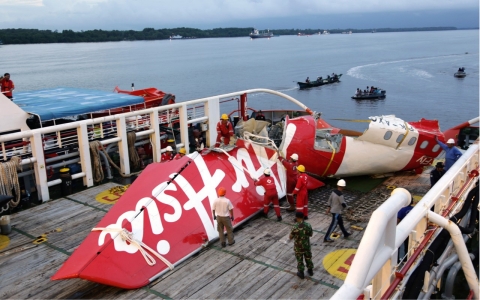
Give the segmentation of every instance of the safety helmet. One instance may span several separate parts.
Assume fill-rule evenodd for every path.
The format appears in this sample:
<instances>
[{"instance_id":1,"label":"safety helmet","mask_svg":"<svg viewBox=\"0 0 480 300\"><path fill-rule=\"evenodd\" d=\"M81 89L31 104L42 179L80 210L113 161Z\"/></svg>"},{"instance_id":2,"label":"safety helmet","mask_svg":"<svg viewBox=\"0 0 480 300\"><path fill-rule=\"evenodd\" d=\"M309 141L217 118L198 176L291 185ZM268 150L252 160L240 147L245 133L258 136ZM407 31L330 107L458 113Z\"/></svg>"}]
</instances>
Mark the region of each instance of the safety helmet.
<instances>
[{"instance_id":1,"label":"safety helmet","mask_svg":"<svg viewBox=\"0 0 480 300\"><path fill-rule=\"evenodd\" d=\"M337 186L344 187L346 186L346 184L345 180L341 179L337 182Z\"/></svg>"},{"instance_id":2,"label":"safety helmet","mask_svg":"<svg viewBox=\"0 0 480 300\"><path fill-rule=\"evenodd\" d=\"M294 153L289 157L295 161L299 160L298 159L298 155L295 153Z\"/></svg>"},{"instance_id":3,"label":"safety helmet","mask_svg":"<svg viewBox=\"0 0 480 300\"><path fill-rule=\"evenodd\" d=\"M228 120L229 119L227 114L222 114L221 116L221 120Z\"/></svg>"},{"instance_id":4,"label":"safety helmet","mask_svg":"<svg viewBox=\"0 0 480 300\"><path fill-rule=\"evenodd\" d=\"M220 196L224 196L226 193L226 189L223 187L219 187L217 191L217 194Z\"/></svg>"},{"instance_id":5,"label":"safety helmet","mask_svg":"<svg viewBox=\"0 0 480 300\"><path fill-rule=\"evenodd\" d=\"M271 173L270 169L266 168L264 171L265 176L266 175L270 175Z\"/></svg>"},{"instance_id":6,"label":"safety helmet","mask_svg":"<svg viewBox=\"0 0 480 300\"><path fill-rule=\"evenodd\" d=\"M166 151L171 151L169 152L173 151L172 147L171 146L167 146L166 149Z\"/></svg>"},{"instance_id":7,"label":"safety helmet","mask_svg":"<svg viewBox=\"0 0 480 300\"><path fill-rule=\"evenodd\" d=\"M303 165L299 165L298 167L297 165L297 169L298 171L303 173L304 171L305 173L305 167Z\"/></svg>"},{"instance_id":8,"label":"safety helmet","mask_svg":"<svg viewBox=\"0 0 480 300\"><path fill-rule=\"evenodd\" d=\"M181 148L179 151L180 154L186 154L186 149L185 148Z\"/></svg>"},{"instance_id":9,"label":"safety helmet","mask_svg":"<svg viewBox=\"0 0 480 300\"><path fill-rule=\"evenodd\" d=\"M454 139L450 138L447 142L447 144L455 144L455 143Z\"/></svg>"}]
</instances>

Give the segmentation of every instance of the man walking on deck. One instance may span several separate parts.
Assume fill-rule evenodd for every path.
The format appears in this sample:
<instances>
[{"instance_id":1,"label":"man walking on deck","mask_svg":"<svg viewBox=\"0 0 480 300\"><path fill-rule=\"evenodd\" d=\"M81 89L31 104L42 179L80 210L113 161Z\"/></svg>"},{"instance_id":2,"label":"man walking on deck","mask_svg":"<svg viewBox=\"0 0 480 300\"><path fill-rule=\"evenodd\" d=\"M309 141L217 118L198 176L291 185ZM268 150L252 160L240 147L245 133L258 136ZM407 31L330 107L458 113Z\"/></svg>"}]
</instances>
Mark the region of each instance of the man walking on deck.
<instances>
[{"instance_id":1,"label":"man walking on deck","mask_svg":"<svg viewBox=\"0 0 480 300\"><path fill-rule=\"evenodd\" d=\"M229 199L225 198L226 190L224 187L219 187L217 193L219 198L215 199L212 205L213 216L217 223L217 229L222 247L226 247L225 237L224 232L224 227L227 232L229 246L235 244L232 223L234 219L233 209L233 205Z\"/></svg>"},{"instance_id":2,"label":"man walking on deck","mask_svg":"<svg viewBox=\"0 0 480 300\"><path fill-rule=\"evenodd\" d=\"M334 242L330 237L337 225L339 226L344 235L344 238L348 238L352 233L347 232L344 226L342 217L341 212L342 214L343 209L348 208L346 203L342 192L346 185L345 180L341 179L337 183L337 189L333 191L328 200L328 207L326 213L332 215L332 220L330 225L324 238L324 242Z\"/></svg>"},{"instance_id":3,"label":"man walking on deck","mask_svg":"<svg viewBox=\"0 0 480 300\"><path fill-rule=\"evenodd\" d=\"M279 159L282 163L286 170L286 177L287 175L286 186L287 200L290 206L287 210L289 212L295 211L295 207L293 194L297 181L298 173L297 169L298 163L298 155L294 152L290 157L290 161L284 158L279 155Z\"/></svg>"},{"instance_id":4,"label":"man walking on deck","mask_svg":"<svg viewBox=\"0 0 480 300\"><path fill-rule=\"evenodd\" d=\"M269 209L270 202L272 201L275 212L277 216L277 221L282 221L282 219L280 211L278 195L274 179L270 176L271 172L268 168L264 170L264 175L258 180L254 179L255 186L261 186L265 189L264 200L264 216L267 217Z\"/></svg>"},{"instance_id":5,"label":"man walking on deck","mask_svg":"<svg viewBox=\"0 0 480 300\"><path fill-rule=\"evenodd\" d=\"M296 211L298 212L302 212L304 216L304 219L307 220L308 218L308 192L307 188L308 178L307 174L304 172L306 171L304 165L300 165L296 168L299 173L294 191L293 190L293 195L297 195L296 204Z\"/></svg>"},{"instance_id":6,"label":"man walking on deck","mask_svg":"<svg viewBox=\"0 0 480 300\"><path fill-rule=\"evenodd\" d=\"M13 95L12 93L15 87L13 82L14 81L10 80L10 75L9 73L5 73L4 76L0 77L0 81L1 91L6 97L12 100L13 99Z\"/></svg>"},{"instance_id":7,"label":"man walking on deck","mask_svg":"<svg viewBox=\"0 0 480 300\"><path fill-rule=\"evenodd\" d=\"M308 274L313 277L313 270L314 266L312 260L312 255L311 251L310 238L313 234L312 228L310 224L304 221L304 216L302 212L296 212L296 222L292 229L288 239L294 239L294 248L295 256L297 260L297 276L304 280L304 275L305 265L303 261L304 259L307 267Z\"/></svg>"},{"instance_id":8,"label":"man walking on deck","mask_svg":"<svg viewBox=\"0 0 480 300\"><path fill-rule=\"evenodd\" d=\"M445 172L455 163L462 154L459 149L454 146L455 142L454 139L450 138L447 142L447 144L445 144L439 141L437 136L435 136L435 140L442 148L445 152L445 167L444 165Z\"/></svg>"}]
</instances>

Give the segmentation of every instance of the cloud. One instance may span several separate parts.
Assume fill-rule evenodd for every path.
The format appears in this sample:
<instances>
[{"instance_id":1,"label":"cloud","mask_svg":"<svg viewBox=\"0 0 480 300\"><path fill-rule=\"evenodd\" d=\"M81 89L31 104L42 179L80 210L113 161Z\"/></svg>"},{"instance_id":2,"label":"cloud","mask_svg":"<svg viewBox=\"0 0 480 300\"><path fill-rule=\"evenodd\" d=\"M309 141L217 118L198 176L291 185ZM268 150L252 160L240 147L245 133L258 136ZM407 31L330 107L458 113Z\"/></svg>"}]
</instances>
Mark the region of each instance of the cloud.
<instances>
[{"instance_id":1,"label":"cloud","mask_svg":"<svg viewBox=\"0 0 480 300\"><path fill-rule=\"evenodd\" d=\"M212 25L225 24L224 28L231 24L249 24L255 27L255 21L265 19L298 18L300 22L304 16L329 17L333 15L364 14L371 14L389 12L409 12L463 10L478 10L479 5L478 0L464 0L460 1L444 0L407 0L397 1L363 0L249 0L174 0L42 0L0 0L0 16L3 28L71 29L76 30L101 29L109 30L114 29L124 30L129 29L139 30L147 27L160 28L184 27L207 28ZM284 28L278 24L269 28ZM336 27L342 27L340 19Z\"/></svg>"}]
</instances>

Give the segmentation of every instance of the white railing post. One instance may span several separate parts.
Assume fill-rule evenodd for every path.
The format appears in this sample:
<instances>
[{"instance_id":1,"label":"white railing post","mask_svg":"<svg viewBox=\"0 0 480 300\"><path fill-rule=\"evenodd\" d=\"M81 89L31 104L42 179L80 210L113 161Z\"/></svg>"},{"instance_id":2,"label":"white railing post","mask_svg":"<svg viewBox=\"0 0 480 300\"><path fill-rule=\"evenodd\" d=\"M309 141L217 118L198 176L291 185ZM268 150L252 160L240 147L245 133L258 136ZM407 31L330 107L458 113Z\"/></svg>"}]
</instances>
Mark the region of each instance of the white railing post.
<instances>
[{"instance_id":1,"label":"white railing post","mask_svg":"<svg viewBox=\"0 0 480 300\"><path fill-rule=\"evenodd\" d=\"M150 136L150 137L152 148L153 161L156 162L160 162L161 160L161 134L159 124L158 114L158 110L157 110L150 112L150 129L153 129L154 131Z\"/></svg>"},{"instance_id":2,"label":"white railing post","mask_svg":"<svg viewBox=\"0 0 480 300\"><path fill-rule=\"evenodd\" d=\"M30 142L32 150L32 155L36 158L36 162L34 164L35 178L38 197L43 202L50 200L48 186L48 182L46 170L46 166L44 154L42 134L36 131L30 138Z\"/></svg>"},{"instance_id":3,"label":"white railing post","mask_svg":"<svg viewBox=\"0 0 480 300\"><path fill-rule=\"evenodd\" d=\"M125 116L120 116L116 119L117 135L120 139L118 143L119 154L120 160L120 164L121 172L124 174L130 174L130 168L128 150L128 143L126 127L126 120Z\"/></svg>"},{"instance_id":4,"label":"white railing post","mask_svg":"<svg viewBox=\"0 0 480 300\"><path fill-rule=\"evenodd\" d=\"M209 147L213 147L216 141L217 134L216 131L216 124L218 123L220 114L219 99L220 98L209 98L207 103L205 105L205 112L208 117L208 129L206 133L206 139L208 148Z\"/></svg>"},{"instance_id":5,"label":"white railing post","mask_svg":"<svg viewBox=\"0 0 480 300\"><path fill-rule=\"evenodd\" d=\"M179 109L179 114L181 142L184 146L186 153L189 153L189 137L188 122L187 107L184 103ZM177 153L178 151L180 149L177 149Z\"/></svg>"},{"instance_id":6,"label":"white railing post","mask_svg":"<svg viewBox=\"0 0 480 300\"><path fill-rule=\"evenodd\" d=\"M83 177L83 182L84 186L90 187L94 185L92 168L91 161L90 149L88 135L87 122L81 122L79 127L77 127L78 148L80 159L81 168L83 173L85 173L85 177Z\"/></svg>"}]
</instances>

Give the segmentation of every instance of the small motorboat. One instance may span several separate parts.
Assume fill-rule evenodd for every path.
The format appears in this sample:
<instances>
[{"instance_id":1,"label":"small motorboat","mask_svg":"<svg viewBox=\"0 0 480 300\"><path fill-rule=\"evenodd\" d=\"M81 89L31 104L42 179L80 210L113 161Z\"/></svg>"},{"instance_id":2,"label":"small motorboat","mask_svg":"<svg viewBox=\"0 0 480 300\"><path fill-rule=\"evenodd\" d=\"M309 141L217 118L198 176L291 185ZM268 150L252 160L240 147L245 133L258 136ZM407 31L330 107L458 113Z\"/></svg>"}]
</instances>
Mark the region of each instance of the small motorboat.
<instances>
[{"instance_id":1,"label":"small motorboat","mask_svg":"<svg viewBox=\"0 0 480 300\"><path fill-rule=\"evenodd\" d=\"M357 94L351 97L352 99L359 100L383 99L386 97L386 91L381 89L376 88L373 92L369 93L365 93Z\"/></svg>"},{"instance_id":2,"label":"small motorboat","mask_svg":"<svg viewBox=\"0 0 480 300\"><path fill-rule=\"evenodd\" d=\"M332 76L327 76L327 78L319 77L315 81L297 82L297 85L298 83L300 89L310 88L332 83L339 82L340 82L340 78L343 74L335 74Z\"/></svg>"},{"instance_id":3,"label":"small motorboat","mask_svg":"<svg viewBox=\"0 0 480 300\"><path fill-rule=\"evenodd\" d=\"M466 77L465 69L466 68L462 67L461 68L460 67L456 73L454 73L454 77L458 78L462 78Z\"/></svg>"}]
</instances>

